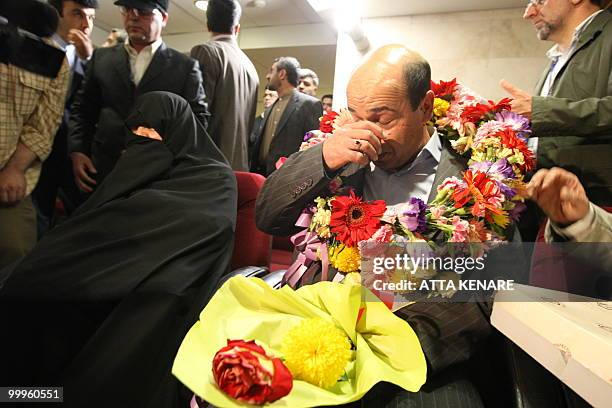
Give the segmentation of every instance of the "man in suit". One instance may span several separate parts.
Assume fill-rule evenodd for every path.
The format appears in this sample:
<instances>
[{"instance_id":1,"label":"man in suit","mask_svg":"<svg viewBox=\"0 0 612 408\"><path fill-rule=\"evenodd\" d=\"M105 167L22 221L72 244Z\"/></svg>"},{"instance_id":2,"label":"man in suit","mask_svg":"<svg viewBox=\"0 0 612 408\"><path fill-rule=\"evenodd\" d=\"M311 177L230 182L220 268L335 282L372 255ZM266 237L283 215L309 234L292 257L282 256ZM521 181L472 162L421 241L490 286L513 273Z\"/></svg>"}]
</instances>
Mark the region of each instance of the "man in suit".
<instances>
[{"instance_id":1,"label":"man in suit","mask_svg":"<svg viewBox=\"0 0 612 408\"><path fill-rule=\"evenodd\" d=\"M85 192L91 192L113 168L125 145L125 127L123 122L139 95L153 91L165 91L177 94L185 98L200 121L205 125L208 115L202 83L202 77L198 62L173 49L166 47L160 35L168 20L168 0L117 0L129 38L127 42L114 47L97 49L89 62L83 83L74 103L70 123L69 143L75 180L79 188Z\"/></svg>"},{"instance_id":2,"label":"man in suit","mask_svg":"<svg viewBox=\"0 0 612 408\"><path fill-rule=\"evenodd\" d=\"M53 0L48 3L57 10L59 17L58 29L53 37L54 41L64 50L71 68L71 78L62 121L53 142L53 147L49 156L43 163L38 184L32 193L32 200L37 210L38 238L50 227L54 213L56 197L60 194L66 211L70 213L80 201L80 193L75 184L72 172L72 163L67 151L68 121L70 114L70 109L83 78L87 62L93 54L93 46L90 38L98 4L97 0Z\"/></svg>"},{"instance_id":3,"label":"man in suit","mask_svg":"<svg viewBox=\"0 0 612 408\"><path fill-rule=\"evenodd\" d=\"M199 61L203 74L205 91L211 115L209 126L209 134L225 156L233 169L239 171L249 171L249 136L253 127L257 105L257 96L259 81L256 69L248 57L239 47L236 40L240 27L241 7L237 0L210 0L206 11L208 31L212 34L212 38L204 44L196 46L191 50L191 57Z\"/></svg>"},{"instance_id":4,"label":"man in suit","mask_svg":"<svg viewBox=\"0 0 612 408\"><path fill-rule=\"evenodd\" d=\"M512 105L514 111L531 119L533 136L538 138L536 143L530 142L537 149L538 168L563 167L578 175L584 185L590 199L598 205L612 205L612 82L612 14L608 9L610 5L610 0L561 0L537 1L528 2L523 18L533 23L539 39L553 41L554 45L547 54L551 61L537 84L535 96L502 80L502 85L514 98Z\"/></svg>"},{"instance_id":5,"label":"man in suit","mask_svg":"<svg viewBox=\"0 0 612 408\"><path fill-rule=\"evenodd\" d=\"M375 51L354 73L347 88L348 106L356 121L335 131L333 137L289 158L282 167L267 179L256 203L256 220L258 228L270 234L285 235L297 232L294 225L302 210L318 196L331 195L327 188L331 180L338 175L344 176L343 185L352 185L365 200L384 199L389 205L405 202L413 196L430 202L436 194L436 187L447 177L460 174L466 167L466 160L455 154L447 140L442 140L434 129L427 126L432 114L434 96L430 88L431 71L428 63L419 55L399 45L390 45ZM368 401L377 406L436 407L482 407L481 397L472 383L465 378L465 366L491 332L486 305L477 303L436 303L420 302L399 310L397 314L409 322L419 338L428 363L428 381L419 393L410 393L380 385L364 398L364 406Z\"/></svg>"},{"instance_id":6,"label":"man in suit","mask_svg":"<svg viewBox=\"0 0 612 408\"><path fill-rule=\"evenodd\" d=\"M249 152L249 157L252 157L254 146L258 144L258 137L261 136L259 130L262 124L264 117L265 112L278 98L278 93L270 89L269 90L269 86L266 86L264 92L262 103L264 111L255 118L255 119L250 137Z\"/></svg>"},{"instance_id":7,"label":"man in suit","mask_svg":"<svg viewBox=\"0 0 612 408\"><path fill-rule=\"evenodd\" d=\"M297 91L300 65L296 58L290 57L281 57L276 59L267 74L268 87L278 93L278 99L272 106L265 111L261 125L257 130L256 145L254 146L251 165L251 171L267 176L275 170L277 161L282 157L287 157L298 150L305 135L308 131L319 128L319 119L322 114L322 106L319 100L311 96L303 94Z\"/></svg>"},{"instance_id":8,"label":"man in suit","mask_svg":"<svg viewBox=\"0 0 612 408\"><path fill-rule=\"evenodd\" d=\"M316 93L319 85L319 78L317 74L313 70L306 68L300 69L300 74L298 88L300 92L311 96L316 97Z\"/></svg>"},{"instance_id":9,"label":"man in suit","mask_svg":"<svg viewBox=\"0 0 612 408\"><path fill-rule=\"evenodd\" d=\"M333 95L331 94L327 94L322 96L321 100L324 111L328 113L332 111L333 99Z\"/></svg>"}]
</instances>

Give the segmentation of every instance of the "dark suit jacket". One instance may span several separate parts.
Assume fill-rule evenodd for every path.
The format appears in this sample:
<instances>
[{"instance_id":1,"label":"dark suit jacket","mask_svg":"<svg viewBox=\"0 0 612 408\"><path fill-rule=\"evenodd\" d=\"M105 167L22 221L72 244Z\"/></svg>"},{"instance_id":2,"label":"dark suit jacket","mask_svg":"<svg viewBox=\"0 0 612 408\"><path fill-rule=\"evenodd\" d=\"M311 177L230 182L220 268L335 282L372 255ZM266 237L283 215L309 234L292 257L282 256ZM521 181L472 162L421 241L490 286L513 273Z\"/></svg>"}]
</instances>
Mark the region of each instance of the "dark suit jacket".
<instances>
[{"instance_id":1,"label":"dark suit jacket","mask_svg":"<svg viewBox=\"0 0 612 408\"><path fill-rule=\"evenodd\" d=\"M479 344L492 332L489 321L490 307L488 302L458 303L437 303L419 302L396 311L397 315L408 321L418 336L428 363L428 375L434 374L453 364L467 361L477 350ZM305 151L296 153L290 157L280 169L269 176L257 199L256 208L256 220L258 228L273 235L288 235L299 231L294 225L302 210L318 196L326 196L331 195L327 189L330 179L325 174L322 155L322 143ZM430 195L429 202L435 197L436 188L446 177L453 176L461 177L461 173L466 167L466 159L455 154L447 140L443 139L443 151ZM343 184L355 186L359 193L363 186L365 172L361 171L344 180Z\"/></svg>"},{"instance_id":2,"label":"dark suit jacket","mask_svg":"<svg viewBox=\"0 0 612 408\"><path fill-rule=\"evenodd\" d=\"M298 151L305 134L309 131L319 128L319 119L322 115L322 105L319 100L311 96L299 92L295 90L277 126L275 135L273 137L265 164L259 162L259 154L264 130L271 111L275 106L278 100L270 107L265 111L263 119L258 129L256 129L256 143L253 150L251 165L251 171L259 173L265 176L269 175L276 169L275 165L280 157L288 157L293 153Z\"/></svg>"},{"instance_id":3,"label":"dark suit jacket","mask_svg":"<svg viewBox=\"0 0 612 408\"><path fill-rule=\"evenodd\" d=\"M100 48L96 50L88 64L84 80L72 108L68 146L69 152L81 152L91 157L98 170L98 177L103 178L113 167L125 145L123 120L129 115L135 100L139 95L153 91L166 91L180 95L189 102L194 113L202 123L206 124L207 109L202 82L202 77L198 62L162 44L156 52L137 88L132 81L128 54L123 44L110 48Z\"/></svg>"},{"instance_id":4,"label":"dark suit jacket","mask_svg":"<svg viewBox=\"0 0 612 408\"><path fill-rule=\"evenodd\" d=\"M249 138L256 112L259 81L256 69L248 57L239 47L233 38L222 37L194 47L191 51L191 57L198 61L202 70L207 103L211 114L208 130L213 140L225 156L233 169L237 171L249 171Z\"/></svg>"},{"instance_id":5,"label":"dark suit jacket","mask_svg":"<svg viewBox=\"0 0 612 408\"><path fill-rule=\"evenodd\" d=\"M553 166L561 166L577 174L585 187L590 199L598 205L612 205L612 35L612 13L605 10L599 13L579 36L577 44L566 63L557 76L551 88L551 97L532 96L532 128L535 136L539 137L538 156L538 166L546 168ZM543 72L536 88L536 96L540 93L550 67Z\"/></svg>"}]
</instances>

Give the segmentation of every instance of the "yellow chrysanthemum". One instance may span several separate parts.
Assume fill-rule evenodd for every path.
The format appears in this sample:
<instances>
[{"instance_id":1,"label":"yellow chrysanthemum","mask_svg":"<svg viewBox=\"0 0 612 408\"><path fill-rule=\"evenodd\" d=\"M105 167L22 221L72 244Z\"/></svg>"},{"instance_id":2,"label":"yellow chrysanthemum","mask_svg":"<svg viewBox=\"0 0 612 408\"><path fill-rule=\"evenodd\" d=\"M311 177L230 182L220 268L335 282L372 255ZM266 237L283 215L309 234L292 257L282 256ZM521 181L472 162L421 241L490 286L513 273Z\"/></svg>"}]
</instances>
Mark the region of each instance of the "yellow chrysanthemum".
<instances>
[{"instance_id":1,"label":"yellow chrysanthemum","mask_svg":"<svg viewBox=\"0 0 612 408\"><path fill-rule=\"evenodd\" d=\"M339 271L345 273L355 272L359 271L361 260L358 248L354 247L347 247L343 244L331 247L329 250L329 259L332 266Z\"/></svg>"},{"instance_id":2,"label":"yellow chrysanthemum","mask_svg":"<svg viewBox=\"0 0 612 408\"><path fill-rule=\"evenodd\" d=\"M334 385L342 375L351 357L351 344L344 332L331 323L319 318L305 319L303 322L289 330L283 339L281 347L285 364L289 369L295 379L302 380L317 386L328 389Z\"/></svg>"},{"instance_id":3,"label":"yellow chrysanthemum","mask_svg":"<svg viewBox=\"0 0 612 408\"><path fill-rule=\"evenodd\" d=\"M450 106L449 102L440 98L436 98L434 99L434 103L433 112L436 117L445 116Z\"/></svg>"}]
</instances>

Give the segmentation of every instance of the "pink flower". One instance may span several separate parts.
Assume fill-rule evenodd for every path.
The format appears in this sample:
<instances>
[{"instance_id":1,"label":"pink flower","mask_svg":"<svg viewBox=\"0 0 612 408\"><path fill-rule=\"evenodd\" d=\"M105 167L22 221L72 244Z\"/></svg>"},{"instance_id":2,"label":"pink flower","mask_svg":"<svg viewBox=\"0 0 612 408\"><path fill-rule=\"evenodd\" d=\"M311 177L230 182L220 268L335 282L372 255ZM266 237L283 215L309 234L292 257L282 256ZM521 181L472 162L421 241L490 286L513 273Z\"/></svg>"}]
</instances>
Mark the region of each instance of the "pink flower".
<instances>
[{"instance_id":1,"label":"pink flower","mask_svg":"<svg viewBox=\"0 0 612 408\"><path fill-rule=\"evenodd\" d=\"M373 235L370 239L378 243L386 243L391 242L393 235L393 230L390 225L386 224L380 227Z\"/></svg>"},{"instance_id":2,"label":"pink flower","mask_svg":"<svg viewBox=\"0 0 612 408\"><path fill-rule=\"evenodd\" d=\"M452 235L448 242L467 242L468 235L469 231L469 223L457 216L453 216L451 220L452 225L453 229Z\"/></svg>"},{"instance_id":3,"label":"pink flower","mask_svg":"<svg viewBox=\"0 0 612 408\"><path fill-rule=\"evenodd\" d=\"M446 208L443 204L442 206L436 207L430 207L430 212L433 219L441 219L446 211Z\"/></svg>"},{"instance_id":4,"label":"pink flower","mask_svg":"<svg viewBox=\"0 0 612 408\"><path fill-rule=\"evenodd\" d=\"M464 188L466 183L462 180L458 178L453 176L454 177L449 177L444 180L437 188L438 192L443 190L446 189L450 189L454 190L458 187Z\"/></svg>"}]
</instances>

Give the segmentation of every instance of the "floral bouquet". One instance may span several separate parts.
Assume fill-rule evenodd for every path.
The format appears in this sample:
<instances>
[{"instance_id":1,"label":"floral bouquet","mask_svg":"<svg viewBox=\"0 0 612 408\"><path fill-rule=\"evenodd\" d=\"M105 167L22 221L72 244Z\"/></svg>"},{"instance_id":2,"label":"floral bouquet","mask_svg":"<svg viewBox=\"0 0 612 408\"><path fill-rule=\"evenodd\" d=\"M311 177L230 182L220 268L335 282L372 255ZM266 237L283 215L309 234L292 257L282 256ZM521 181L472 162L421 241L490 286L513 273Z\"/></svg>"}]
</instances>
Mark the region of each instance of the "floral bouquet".
<instances>
[{"instance_id":1,"label":"floral bouquet","mask_svg":"<svg viewBox=\"0 0 612 408\"><path fill-rule=\"evenodd\" d=\"M318 198L304 210L296 225L304 230L291 238L299 254L284 276L283 281L293 287L311 282L320 263L321 280L331 279L330 266L337 272L332 278L340 282L347 273L358 272L376 256L388 256L395 251L394 247L406 248L415 243L423 243L433 251L449 251L448 247L442 244L453 243L452 247L472 256L480 256L492 246L506 241L506 229L512 221L516 221L525 207L526 188L523 180L525 173L533 169L535 164L534 156L527 146L526 139L530 132L528 119L510 112L509 99L502 99L498 104L483 99L454 80L448 82L432 83L431 87L435 95L433 121L440 135L449 139L456 153L468 157L468 167L461 178L448 177L437 188L437 196L428 204L415 197L404 203L388 207L383 200L364 201L350 190L342 187L342 179L338 176L330 185L331 196ZM332 112L322 116L320 129L307 134L301 148L305 150L333 136L334 129L352 121L350 113L343 109L339 114ZM452 270L443 271L423 268L412 273L414 279L439 278L457 279ZM432 293L449 297L453 293Z\"/></svg>"},{"instance_id":2,"label":"floral bouquet","mask_svg":"<svg viewBox=\"0 0 612 408\"><path fill-rule=\"evenodd\" d=\"M275 291L260 279L238 276L228 280L217 292L202 312L199 320L186 335L175 359L172 373L198 396L192 400L192 407L198 407L200 398L218 407L233 407L264 404L293 408L343 404L360 399L376 382L387 381L413 392L417 392L426 380L426 362L419 342L412 328L380 302L363 303L361 290L367 290L358 285L322 282L295 290L287 286Z\"/></svg>"}]
</instances>

